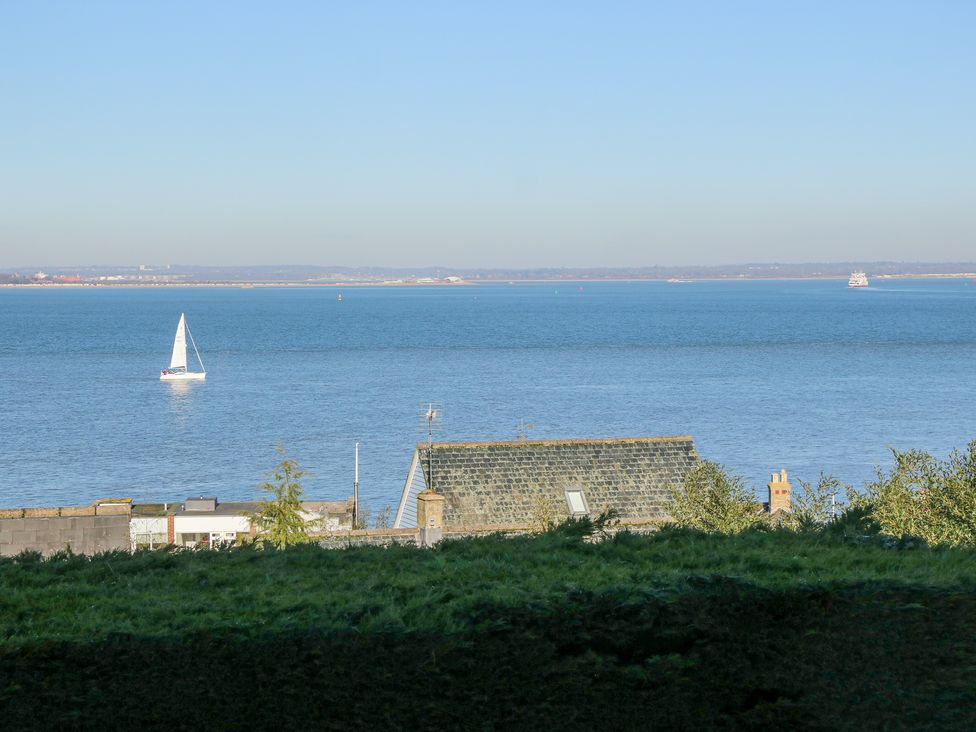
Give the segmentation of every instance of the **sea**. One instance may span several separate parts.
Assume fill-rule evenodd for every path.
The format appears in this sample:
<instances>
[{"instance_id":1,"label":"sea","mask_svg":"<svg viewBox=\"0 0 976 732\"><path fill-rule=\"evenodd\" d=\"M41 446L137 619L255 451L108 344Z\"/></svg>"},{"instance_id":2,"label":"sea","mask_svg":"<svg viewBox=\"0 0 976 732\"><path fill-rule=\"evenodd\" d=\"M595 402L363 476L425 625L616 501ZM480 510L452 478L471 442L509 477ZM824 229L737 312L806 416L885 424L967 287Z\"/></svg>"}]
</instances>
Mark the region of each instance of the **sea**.
<instances>
[{"instance_id":1,"label":"sea","mask_svg":"<svg viewBox=\"0 0 976 732\"><path fill-rule=\"evenodd\" d=\"M136 502L181 500L191 495L215 495L221 500L250 500L279 458L278 446L308 472L303 482L309 499L340 499L352 494L358 441L360 494L374 512L397 502L416 444L427 439L426 407L435 404L434 441L582 438L691 434L702 457L722 463L762 495L770 473L785 468L793 480L815 481L822 472L858 487L892 465L891 450L922 449L942 457L976 439L976 282L968 279L874 280L868 289L850 289L841 281L763 281L488 283L452 286L362 287L0 288L0 507L76 505L107 497L132 497ZM177 322L183 312L207 369L206 382L166 383L157 377L168 364Z\"/></svg>"}]
</instances>

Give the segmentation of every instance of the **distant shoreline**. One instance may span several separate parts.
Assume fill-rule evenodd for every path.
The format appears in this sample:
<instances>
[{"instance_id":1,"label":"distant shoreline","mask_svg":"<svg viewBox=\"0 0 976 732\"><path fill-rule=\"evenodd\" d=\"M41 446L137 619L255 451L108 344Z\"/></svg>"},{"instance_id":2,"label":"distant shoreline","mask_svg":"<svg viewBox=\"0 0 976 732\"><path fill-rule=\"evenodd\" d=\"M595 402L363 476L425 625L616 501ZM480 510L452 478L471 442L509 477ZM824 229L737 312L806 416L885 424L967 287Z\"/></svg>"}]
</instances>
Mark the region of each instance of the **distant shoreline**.
<instances>
[{"instance_id":1,"label":"distant shoreline","mask_svg":"<svg viewBox=\"0 0 976 732\"><path fill-rule=\"evenodd\" d=\"M62 282L0 283L0 288L51 289L71 288L76 289L108 288L125 289L194 288L228 288L247 289L293 287L342 288L387 287L459 287L486 284L526 283L531 284L623 282L655 282L677 284L696 282L824 281L844 281L848 277L836 275L814 276L757 277L753 276L662 278L639 277L601 278L541 278L535 279L485 278L460 282L309 282L296 281L264 282L232 281L220 282ZM871 280L934 279L976 279L976 272L966 273L887 274L874 276ZM681 282L670 282L677 278Z\"/></svg>"},{"instance_id":2,"label":"distant shoreline","mask_svg":"<svg viewBox=\"0 0 976 732\"><path fill-rule=\"evenodd\" d=\"M473 285L478 282L446 283L414 282L392 283L347 283L343 282L329 283L303 282L252 282L242 281L240 282L145 282L129 283L121 282L81 282L0 283L0 288L53 289L65 288L82 289L107 289L111 288L122 289L196 288L209 288L250 289L284 287L312 287L335 288L378 287L453 287Z\"/></svg>"}]
</instances>

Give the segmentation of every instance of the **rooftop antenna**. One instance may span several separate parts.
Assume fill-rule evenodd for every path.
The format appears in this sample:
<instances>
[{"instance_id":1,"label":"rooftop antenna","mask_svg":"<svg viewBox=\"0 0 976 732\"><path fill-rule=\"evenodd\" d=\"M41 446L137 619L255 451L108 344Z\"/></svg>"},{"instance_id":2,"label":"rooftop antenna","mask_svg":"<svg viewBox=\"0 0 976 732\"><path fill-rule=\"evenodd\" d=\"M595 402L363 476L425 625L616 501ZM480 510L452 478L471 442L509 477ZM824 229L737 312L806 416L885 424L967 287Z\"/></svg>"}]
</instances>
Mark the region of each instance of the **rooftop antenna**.
<instances>
[{"instance_id":1,"label":"rooftop antenna","mask_svg":"<svg viewBox=\"0 0 976 732\"><path fill-rule=\"evenodd\" d=\"M534 428L534 423L527 423L524 419L520 419L517 425L516 440L526 440L528 437L527 431Z\"/></svg>"},{"instance_id":2,"label":"rooftop antenna","mask_svg":"<svg viewBox=\"0 0 976 732\"><path fill-rule=\"evenodd\" d=\"M434 485L432 465L432 435L434 428L435 422L439 422L442 417L442 411L439 405L429 401L426 405L422 406L421 417L426 422L427 432L427 436L428 486L429 490L434 490Z\"/></svg>"}]
</instances>

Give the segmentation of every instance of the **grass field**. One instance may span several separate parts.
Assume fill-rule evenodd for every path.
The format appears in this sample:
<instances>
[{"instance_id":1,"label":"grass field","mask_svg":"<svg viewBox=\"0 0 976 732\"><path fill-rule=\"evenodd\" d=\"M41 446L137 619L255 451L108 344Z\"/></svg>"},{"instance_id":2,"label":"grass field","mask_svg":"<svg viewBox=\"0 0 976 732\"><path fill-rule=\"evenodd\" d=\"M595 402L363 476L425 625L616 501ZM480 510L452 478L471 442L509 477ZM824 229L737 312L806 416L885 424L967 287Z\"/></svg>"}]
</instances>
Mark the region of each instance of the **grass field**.
<instances>
[{"instance_id":1,"label":"grass field","mask_svg":"<svg viewBox=\"0 0 976 732\"><path fill-rule=\"evenodd\" d=\"M594 544L565 532L533 537L472 539L444 543L435 550L360 548L338 551L307 547L282 552L247 550L189 553L148 553L0 561L0 717L15 727L185 728L214 727L361 729L662 728L799 726L828 728L976 728L976 552L968 549L884 548L879 542L851 543L813 534L759 532L727 537L667 529L653 536L620 535Z\"/></svg>"}]
</instances>

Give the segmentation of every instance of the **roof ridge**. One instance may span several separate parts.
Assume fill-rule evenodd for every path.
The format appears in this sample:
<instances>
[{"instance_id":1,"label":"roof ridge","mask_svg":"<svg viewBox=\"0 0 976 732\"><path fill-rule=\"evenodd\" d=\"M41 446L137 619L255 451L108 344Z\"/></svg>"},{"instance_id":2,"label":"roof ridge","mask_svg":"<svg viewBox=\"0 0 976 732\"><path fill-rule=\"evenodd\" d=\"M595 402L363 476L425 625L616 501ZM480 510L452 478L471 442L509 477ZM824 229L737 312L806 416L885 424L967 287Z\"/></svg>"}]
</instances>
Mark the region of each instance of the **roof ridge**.
<instances>
[{"instance_id":1,"label":"roof ridge","mask_svg":"<svg viewBox=\"0 0 976 732\"><path fill-rule=\"evenodd\" d=\"M599 438L537 439L533 440L527 439L490 441L434 442L432 447L449 447L468 448L498 446L542 446L588 444L616 444L639 443L680 442L693 441L693 437L689 435L672 435L668 436L650 436ZM427 448L427 443L417 443L417 449Z\"/></svg>"}]
</instances>

